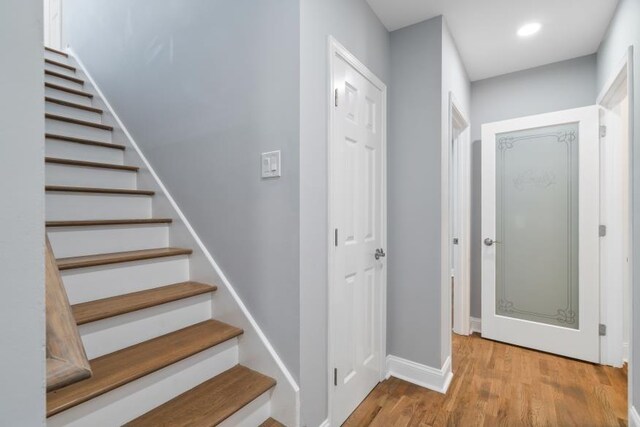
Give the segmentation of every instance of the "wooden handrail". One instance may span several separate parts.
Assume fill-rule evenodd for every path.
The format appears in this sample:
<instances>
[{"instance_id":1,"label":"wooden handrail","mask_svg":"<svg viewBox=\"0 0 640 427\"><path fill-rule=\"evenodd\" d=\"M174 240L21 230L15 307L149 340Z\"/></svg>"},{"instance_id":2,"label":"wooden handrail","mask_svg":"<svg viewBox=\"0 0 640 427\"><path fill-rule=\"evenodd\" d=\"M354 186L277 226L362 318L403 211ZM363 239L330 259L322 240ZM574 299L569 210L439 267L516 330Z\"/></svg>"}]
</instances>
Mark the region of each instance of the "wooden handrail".
<instances>
[{"instance_id":1,"label":"wooden handrail","mask_svg":"<svg viewBox=\"0 0 640 427\"><path fill-rule=\"evenodd\" d=\"M45 256L46 270L46 318L47 346L46 350L47 358L47 391L55 390L90 377L92 373L86 354L68 299L48 238L46 238L46 252Z\"/></svg>"}]
</instances>

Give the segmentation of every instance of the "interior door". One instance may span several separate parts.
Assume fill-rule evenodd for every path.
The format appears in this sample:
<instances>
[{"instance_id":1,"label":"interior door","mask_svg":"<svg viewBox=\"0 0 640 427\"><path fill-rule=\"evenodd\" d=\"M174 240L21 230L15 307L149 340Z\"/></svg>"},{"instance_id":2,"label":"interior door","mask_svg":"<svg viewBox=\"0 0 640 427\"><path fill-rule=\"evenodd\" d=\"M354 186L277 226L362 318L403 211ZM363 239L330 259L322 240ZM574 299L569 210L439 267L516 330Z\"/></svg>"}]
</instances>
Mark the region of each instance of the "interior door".
<instances>
[{"instance_id":1,"label":"interior door","mask_svg":"<svg viewBox=\"0 0 640 427\"><path fill-rule=\"evenodd\" d=\"M341 425L349 415L380 381L382 364L381 343L383 283L386 272L384 246L384 138L383 91L337 54L333 62L333 80L336 99L332 113L333 133L331 140L331 210L332 276L330 286L330 347L332 367L332 425Z\"/></svg>"},{"instance_id":2,"label":"interior door","mask_svg":"<svg viewBox=\"0 0 640 427\"><path fill-rule=\"evenodd\" d=\"M599 108L593 106L487 124L482 126L482 337L593 362L599 362Z\"/></svg>"}]
</instances>

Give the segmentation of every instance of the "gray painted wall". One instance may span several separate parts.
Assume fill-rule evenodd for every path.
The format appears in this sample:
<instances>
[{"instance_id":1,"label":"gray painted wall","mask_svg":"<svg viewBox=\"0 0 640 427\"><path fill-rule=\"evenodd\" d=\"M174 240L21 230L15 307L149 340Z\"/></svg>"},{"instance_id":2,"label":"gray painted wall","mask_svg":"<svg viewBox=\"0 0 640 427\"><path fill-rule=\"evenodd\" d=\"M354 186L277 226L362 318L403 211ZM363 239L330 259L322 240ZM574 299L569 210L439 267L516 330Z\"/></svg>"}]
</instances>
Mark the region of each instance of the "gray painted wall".
<instances>
[{"instance_id":1,"label":"gray painted wall","mask_svg":"<svg viewBox=\"0 0 640 427\"><path fill-rule=\"evenodd\" d=\"M441 255L440 251L441 233L441 131L442 49L443 21L441 16L391 33L391 72L388 110L389 124L388 153L388 304L387 349L389 354L437 368L441 367Z\"/></svg>"},{"instance_id":2,"label":"gray painted wall","mask_svg":"<svg viewBox=\"0 0 640 427\"><path fill-rule=\"evenodd\" d=\"M153 0L64 0L63 44L70 44L79 55L208 249L216 260L295 378L299 378L300 349L299 308L299 20L299 2L295 0L166 0L161 7ZM275 180L260 180L260 152L282 149L283 177Z\"/></svg>"},{"instance_id":3,"label":"gray painted wall","mask_svg":"<svg viewBox=\"0 0 640 427\"><path fill-rule=\"evenodd\" d=\"M3 199L0 211L0 221L3 225L0 235L0 269L2 273L2 297L0 301L0 350L3 367L0 371L0 384L4 385L0 398L0 424L10 426L41 426L45 424L45 317L44 294L44 143L43 30L42 12L43 4L41 0L8 0L0 3L0 49L10 57L10 65L0 68L0 187Z\"/></svg>"},{"instance_id":4,"label":"gray painted wall","mask_svg":"<svg viewBox=\"0 0 640 427\"><path fill-rule=\"evenodd\" d=\"M634 251L633 256L634 273L633 282L633 305L631 322L633 326L632 371L633 378L630 378L634 389L632 402L636 410L640 410L640 329L638 319L640 311L640 275L637 270L640 263L640 212L640 70L640 0L621 0L598 52L597 65L597 72L598 90L602 89L624 56L629 46L633 46L634 52L634 102L633 109L634 113L633 162L633 221L634 225L633 236Z\"/></svg>"},{"instance_id":5,"label":"gray painted wall","mask_svg":"<svg viewBox=\"0 0 640 427\"><path fill-rule=\"evenodd\" d=\"M443 17L442 34L442 67L441 112L441 138L443 147L449 147L451 139L450 130L450 93L458 106L469 122L470 100L470 81L456 45L445 19ZM451 309L452 305L451 296L450 266L451 264L449 242L450 237L449 233L451 213L449 209L449 191L440 191L440 197L441 207L446 208L446 214L442 215L442 230L448 230L441 237L441 249L446 255L446 259L441 259L441 319L440 323L441 331L441 358L440 365L432 366L439 369L452 353L451 340L452 318ZM448 148L445 153L448 158L442 162L441 173L442 179L446 180L445 189L450 187L449 152ZM435 194L431 196L436 200L439 195Z\"/></svg>"},{"instance_id":6,"label":"gray painted wall","mask_svg":"<svg viewBox=\"0 0 640 427\"><path fill-rule=\"evenodd\" d=\"M481 286L480 255L482 238L481 233L481 208L480 203L481 183L480 144L482 124L530 115L545 113L595 104L597 95L596 86L596 56L595 54L473 82L471 86L471 99L472 183L472 193L471 232L472 236L471 267L471 316L481 318Z\"/></svg>"},{"instance_id":7,"label":"gray painted wall","mask_svg":"<svg viewBox=\"0 0 640 427\"><path fill-rule=\"evenodd\" d=\"M327 256L328 252L327 181L327 102L330 89L328 85L328 38L331 34L384 82L389 84L389 34L364 0L301 0L301 39L300 166L300 263L301 369L300 379L303 425L312 426L320 425L328 416L327 395L328 374L327 357Z\"/></svg>"}]
</instances>

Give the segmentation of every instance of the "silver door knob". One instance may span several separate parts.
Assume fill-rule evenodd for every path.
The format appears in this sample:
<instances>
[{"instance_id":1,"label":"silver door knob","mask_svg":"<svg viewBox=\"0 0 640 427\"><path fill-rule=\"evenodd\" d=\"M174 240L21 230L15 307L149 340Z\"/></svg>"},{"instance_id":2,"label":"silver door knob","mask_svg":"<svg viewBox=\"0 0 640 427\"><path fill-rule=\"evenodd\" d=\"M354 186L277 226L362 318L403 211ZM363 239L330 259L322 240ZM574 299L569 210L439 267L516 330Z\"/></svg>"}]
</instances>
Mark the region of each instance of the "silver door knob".
<instances>
[{"instance_id":1,"label":"silver door knob","mask_svg":"<svg viewBox=\"0 0 640 427\"><path fill-rule=\"evenodd\" d=\"M378 249L377 248L374 256L376 260L378 260L383 257L386 257L386 254L382 248Z\"/></svg>"},{"instance_id":2,"label":"silver door knob","mask_svg":"<svg viewBox=\"0 0 640 427\"><path fill-rule=\"evenodd\" d=\"M502 243L498 241L494 241L494 240L490 238L486 238L484 241L484 244L487 246L492 246L495 242L495 244Z\"/></svg>"}]
</instances>

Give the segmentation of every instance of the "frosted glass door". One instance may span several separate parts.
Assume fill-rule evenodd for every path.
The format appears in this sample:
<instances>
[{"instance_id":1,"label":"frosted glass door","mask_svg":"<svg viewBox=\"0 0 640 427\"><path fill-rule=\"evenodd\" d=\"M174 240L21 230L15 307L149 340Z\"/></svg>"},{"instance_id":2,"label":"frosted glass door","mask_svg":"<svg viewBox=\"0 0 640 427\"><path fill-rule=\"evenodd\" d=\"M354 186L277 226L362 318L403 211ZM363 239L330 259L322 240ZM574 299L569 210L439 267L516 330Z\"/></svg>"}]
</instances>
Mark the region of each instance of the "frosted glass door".
<instances>
[{"instance_id":1,"label":"frosted glass door","mask_svg":"<svg viewBox=\"0 0 640 427\"><path fill-rule=\"evenodd\" d=\"M482 237L478 244L482 249L482 337L598 363L600 354L599 324L599 110L594 106L491 123L482 125Z\"/></svg>"},{"instance_id":2,"label":"frosted glass door","mask_svg":"<svg viewBox=\"0 0 640 427\"><path fill-rule=\"evenodd\" d=\"M577 123L572 123L504 133L496 135L496 235L497 244L496 251L496 314L510 317L577 329L579 324L579 293L578 248L579 131Z\"/></svg>"}]
</instances>

